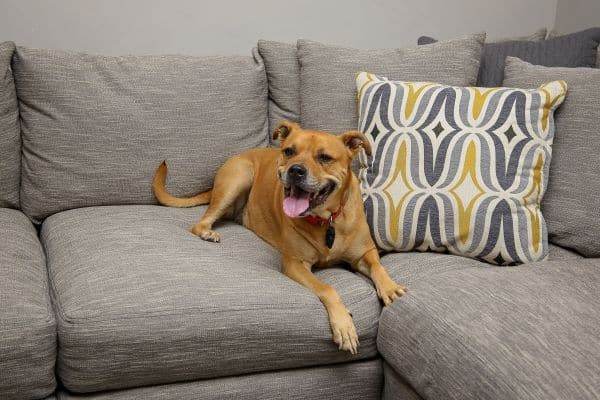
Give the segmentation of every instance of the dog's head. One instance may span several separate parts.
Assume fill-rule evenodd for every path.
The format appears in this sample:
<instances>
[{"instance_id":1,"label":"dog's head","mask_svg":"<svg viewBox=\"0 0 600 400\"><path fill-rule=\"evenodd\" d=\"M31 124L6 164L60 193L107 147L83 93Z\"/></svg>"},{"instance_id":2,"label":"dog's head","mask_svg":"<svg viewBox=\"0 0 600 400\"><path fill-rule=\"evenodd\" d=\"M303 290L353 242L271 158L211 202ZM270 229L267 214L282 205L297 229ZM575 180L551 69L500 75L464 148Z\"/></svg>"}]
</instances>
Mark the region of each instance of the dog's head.
<instances>
[{"instance_id":1,"label":"dog's head","mask_svg":"<svg viewBox=\"0 0 600 400\"><path fill-rule=\"evenodd\" d=\"M325 132L302 129L298 124L286 121L282 121L272 134L274 139L280 138L281 148L281 154L278 165L278 176L283 185L284 195L283 209L286 215L293 218L304 216L312 212L318 214L325 209L331 210L338 208L342 193L351 174L351 162L361 148L365 150L367 154L371 155L371 149L364 135L357 131L349 131L337 136Z\"/></svg>"}]
</instances>

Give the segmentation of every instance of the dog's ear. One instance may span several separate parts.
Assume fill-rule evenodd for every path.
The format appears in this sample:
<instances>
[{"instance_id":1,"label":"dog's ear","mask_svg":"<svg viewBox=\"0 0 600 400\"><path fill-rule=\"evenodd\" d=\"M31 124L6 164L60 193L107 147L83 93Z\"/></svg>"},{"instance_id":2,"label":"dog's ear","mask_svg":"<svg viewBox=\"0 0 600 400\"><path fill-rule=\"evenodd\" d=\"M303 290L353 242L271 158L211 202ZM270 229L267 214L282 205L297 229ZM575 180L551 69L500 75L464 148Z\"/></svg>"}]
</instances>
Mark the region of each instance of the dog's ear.
<instances>
[{"instance_id":1,"label":"dog's ear","mask_svg":"<svg viewBox=\"0 0 600 400\"><path fill-rule=\"evenodd\" d=\"M285 140L293 130L301 128L297 123L285 120L284 120L279 122L277 127L274 131L272 136L274 140L281 139L281 141Z\"/></svg>"},{"instance_id":2,"label":"dog's ear","mask_svg":"<svg viewBox=\"0 0 600 400\"><path fill-rule=\"evenodd\" d=\"M355 156L361 148L365 150L365 152L369 157L372 154L371 147L367 139L364 134L358 131L348 131L343 133L340 137L345 146L351 151L353 156Z\"/></svg>"}]
</instances>

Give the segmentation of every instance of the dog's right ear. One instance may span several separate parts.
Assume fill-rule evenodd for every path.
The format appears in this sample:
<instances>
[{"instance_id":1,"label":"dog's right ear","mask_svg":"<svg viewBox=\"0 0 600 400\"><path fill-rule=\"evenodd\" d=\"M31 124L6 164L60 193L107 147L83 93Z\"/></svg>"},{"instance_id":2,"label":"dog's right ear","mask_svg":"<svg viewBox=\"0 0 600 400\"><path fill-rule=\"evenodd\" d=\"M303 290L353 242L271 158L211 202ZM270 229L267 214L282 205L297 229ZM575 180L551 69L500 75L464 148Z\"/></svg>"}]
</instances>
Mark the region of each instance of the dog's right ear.
<instances>
[{"instance_id":1,"label":"dog's right ear","mask_svg":"<svg viewBox=\"0 0 600 400\"><path fill-rule=\"evenodd\" d=\"M282 121L280 121L277 127L273 133L273 140L281 139L281 141L285 140L293 130L301 128L297 123L285 120Z\"/></svg>"}]
</instances>

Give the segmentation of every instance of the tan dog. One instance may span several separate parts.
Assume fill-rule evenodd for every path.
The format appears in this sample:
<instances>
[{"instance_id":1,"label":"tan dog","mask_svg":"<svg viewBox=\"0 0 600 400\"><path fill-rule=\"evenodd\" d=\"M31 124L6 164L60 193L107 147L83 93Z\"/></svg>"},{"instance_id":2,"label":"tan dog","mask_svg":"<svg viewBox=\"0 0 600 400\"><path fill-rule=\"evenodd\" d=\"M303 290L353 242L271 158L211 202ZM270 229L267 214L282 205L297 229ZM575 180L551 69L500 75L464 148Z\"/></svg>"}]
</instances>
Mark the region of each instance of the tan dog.
<instances>
[{"instance_id":1,"label":"tan dog","mask_svg":"<svg viewBox=\"0 0 600 400\"><path fill-rule=\"evenodd\" d=\"M189 198L176 198L165 190L167 168L164 162L157 169L153 183L154 194L162 205L177 207L187 207L210 203L202 218L190 231L205 240L216 242L220 240L219 234L211 229L219 218L241 218L243 225L282 252L283 274L308 288L317 295L327 310L334 341L340 348L356 355L359 342L352 318L334 288L319 281L311 271L312 266L325 267L343 261L349 263L353 269L369 277L375 284L378 295L387 306L407 290L392 280L382 265L366 221L358 180L351 170L351 161L362 147L369 155L371 150L362 133L351 131L338 136L318 131L304 130L297 124L285 121L274 131L273 137L281 139L281 150L267 148L250 150L229 159L219 170L215 178L213 189Z\"/></svg>"}]
</instances>

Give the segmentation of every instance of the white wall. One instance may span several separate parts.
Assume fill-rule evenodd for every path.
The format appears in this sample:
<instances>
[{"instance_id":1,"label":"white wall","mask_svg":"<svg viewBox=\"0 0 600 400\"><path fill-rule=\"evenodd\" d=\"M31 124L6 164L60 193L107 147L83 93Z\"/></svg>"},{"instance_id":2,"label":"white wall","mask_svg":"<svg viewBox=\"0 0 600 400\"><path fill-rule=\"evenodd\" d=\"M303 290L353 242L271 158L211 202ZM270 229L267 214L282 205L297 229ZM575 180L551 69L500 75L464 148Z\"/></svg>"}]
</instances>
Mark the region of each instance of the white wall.
<instances>
[{"instance_id":1,"label":"white wall","mask_svg":"<svg viewBox=\"0 0 600 400\"><path fill-rule=\"evenodd\" d=\"M596 27L600 26L600 0L558 0L555 28L558 33L569 33L591 27Z\"/></svg>"},{"instance_id":2,"label":"white wall","mask_svg":"<svg viewBox=\"0 0 600 400\"><path fill-rule=\"evenodd\" d=\"M72 49L96 53L113 54L183 53L188 54L246 54L259 38L293 42L299 37L337 44L360 47L393 47L414 45L418 35L427 34L443 39L486 30L491 37L504 37L528 34L543 26L551 27L555 20L556 0L343 0L339 1L323 0L290 1L280 0L213 0L209 1L183 0L0 0L0 40L12 40L21 45L50 48Z\"/></svg>"}]
</instances>

